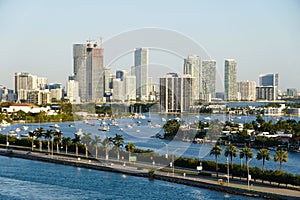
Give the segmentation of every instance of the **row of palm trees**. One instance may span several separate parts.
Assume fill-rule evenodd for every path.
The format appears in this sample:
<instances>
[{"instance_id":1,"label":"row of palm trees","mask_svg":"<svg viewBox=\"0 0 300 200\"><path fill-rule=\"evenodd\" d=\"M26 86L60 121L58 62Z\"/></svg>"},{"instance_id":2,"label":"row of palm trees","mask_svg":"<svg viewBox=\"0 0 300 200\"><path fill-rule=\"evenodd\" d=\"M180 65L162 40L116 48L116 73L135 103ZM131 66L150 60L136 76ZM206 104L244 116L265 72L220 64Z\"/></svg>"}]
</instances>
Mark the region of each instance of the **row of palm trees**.
<instances>
[{"instance_id":1,"label":"row of palm trees","mask_svg":"<svg viewBox=\"0 0 300 200\"><path fill-rule=\"evenodd\" d=\"M251 148L247 147L242 148L239 152L237 147L233 145L228 145L225 149L224 155L225 157L229 157L231 166L231 171L233 168L233 157L237 157L238 156L238 154L241 159L245 158L246 160L246 166L248 172L249 168L248 164L249 160L253 158L254 154ZM266 149L267 148L263 148L258 150L256 157L257 160L262 160L262 172L264 172L264 167L266 159L268 162L271 158L270 154L270 150ZM280 172L282 172L282 163L288 161L288 155L286 150L280 149L281 150L277 150L274 156L274 161L280 163ZM216 156L215 157L216 163L216 167L217 177L218 175L218 157L222 155L222 149L219 145L214 145L210 151L210 155Z\"/></svg>"},{"instance_id":2,"label":"row of palm trees","mask_svg":"<svg viewBox=\"0 0 300 200\"><path fill-rule=\"evenodd\" d=\"M50 153L50 143L53 138L53 141L56 145L56 150L58 154L61 143L65 148L65 153L68 154L68 147L73 144L75 147L75 155L78 157L79 145L83 145L85 149L85 156L88 157L89 152L89 148L95 148L95 158L98 158L99 144L101 144L105 149L105 156L108 160L109 151L111 146L115 148L117 155L117 159L120 160L120 148L124 146L124 140L122 135L117 134L113 137L107 137L101 141L100 137L96 135L93 139L91 136L91 133L85 133L81 136L75 133L73 138L67 137L63 137L63 133L57 129L53 130L53 129L46 130L40 127L35 130L29 132L29 136L31 140L32 145L31 149L34 150L34 143L35 139L39 139L39 151L42 151L43 139L44 137L47 141L48 153ZM128 152L132 153L135 145L128 143L125 150L129 145Z\"/></svg>"}]
</instances>

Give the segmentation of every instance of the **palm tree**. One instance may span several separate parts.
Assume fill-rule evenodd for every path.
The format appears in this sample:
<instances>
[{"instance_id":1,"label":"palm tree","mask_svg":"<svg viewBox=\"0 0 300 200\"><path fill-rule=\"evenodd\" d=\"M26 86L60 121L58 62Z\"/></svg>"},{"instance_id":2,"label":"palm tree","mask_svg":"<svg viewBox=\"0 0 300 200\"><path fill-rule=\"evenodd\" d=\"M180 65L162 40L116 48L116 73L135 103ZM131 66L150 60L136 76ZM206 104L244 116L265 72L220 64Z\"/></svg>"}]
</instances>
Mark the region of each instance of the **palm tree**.
<instances>
[{"instance_id":1,"label":"palm tree","mask_svg":"<svg viewBox=\"0 0 300 200\"><path fill-rule=\"evenodd\" d=\"M45 139L47 139L47 142L48 152L50 152L50 141L52 138L52 134L53 136L54 131L50 129L51 130L46 130L46 132L44 134Z\"/></svg>"},{"instance_id":2,"label":"palm tree","mask_svg":"<svg viewBox=\"0 0 300 200\"><path fill-rule=\"evenodd\" d=\"M54 133L54 140L56 144L56 149L58 154L59 152L59 146L61 139L63 135L63 134L60 130L56 129Z\"/></svg>"},{"instance_id":3,"label":"palm tree","mask_svg":"<svg viewBox=\"0 0 300 200\"><path fill-rule=\"evenodd\" d=\"M228 156L230 157L231 169L233 169L233 161L232 163L233 157L237 157L238 153L238 149L237 147L233 145L230 145L225 148L225 152L224 153L225 157L229 157Z\"/></svg>"},{"instance_id":4,"label":"palm tree","mask_svg":"<svg viewBox=\"0 0 300 200\"><path fill-rule=\"evenodd\" d=\"M222 155L222 148L220 146L216 145L210 150L210 155L214 155L215 157L216 162L216 166L217 178L218 176L218 156Z\"/></svg>"},{"instance_id":5,"label":"palm tree","mask_svg":"<svg viewBox=\"0 0 300 200\"><path fill-rule=\"evenodd\" d=\"M72 142L75 146L76 152L76 156L78 156L78 144L80 144L80 140L81 140L80 136L76 134L74 134L74 139L73 137Z\"/></svg>"},{"instance_id":6,"label":"palm tree","mask_svg":"<svg viewBox=\"0 0 300 200\"><path fill-rule=\"evenodd\" d=\"M44 135L45 130L41 127L38 127L34 132L36 133L36 137L39 138L39 150L42 151L42 138Z\"/></svg>"},{"instance_id":7,"label":"palm tree","mask_svg":"<svg viewBox=\"0 0 300 200\"><path fill-rule=\"evenodd\" d=\"M83 135L81 139L81 140L85 147L85 152L87 159L88 157L88 147L91 141L91 136L90 138L91 133L83 133Z\"/></svg>"},{"instance_id":8,"label":"palm tree","mask_svg":"<svg viewBox=\"0 0 300 200\"><path fill-rule=\"evenodd\" d=\"M253 153L252 149L248 147L244 147L240 152L240 157L241 159L245 157L246 161L246 167L248 172L249 172L249 168L248 163L249 157L250 159L253 158ZM247 175L247 182L249 181L249 177Z\"/></svg>"},{"instance_id":9,"label":"palm tree","mask_svg":"<svg viewBox=\"0 0 300 200\"><path fill-rule=\"evenodd\" d=\"M277 162L279 161L280 163L280 171L282 174L282 163L284 162L288 162L288 156L287 151L286 151L282 149L278 150L277 150L274 156L274 161Z\"/></svg>"},{"instance_id":10,"label":"palm tree","mask_svg":"<svg viewBox=\"0 0 300 200\"><path fill-rule=\"evenodd\" d=\"M129 153L129 157L130 157L132 152L134 152L135 146L132 142L128 142L128 143L125 147L126 151L130 152Z\"/></svg>"},{"instance_id":11,"label":"palm tree","mask_svg":"<svg viewBox=\"0 0 300 200\"><path fill-rule=\"evenodd\" d=\"M71 143L71 141L72 141L70 137L63 137L62 139L62 143L65 147L65 153L68 154L68 147Z\"/></svg>"},{"instance_id":12,"label":"palm tree","mask_svg":"<svg viewBox=\"0 0 300 200\"><path fill-rule=\"evenodd\" d=\"M33 131L29 131L28 133L31 140L32 145L31 149L33 152L34 146L34 142L36 135L37 134Z\"/></svg>"},{"instance_id":13,"label":"palm tree","mask_svg":"<svg viewBox=\"0 0 300 200\"><path fill-rule=\"evenodd\" d=\"M117 153L117 157L118 161L120 159L120 155L119 153L120 147L122 147L124 143L124 140L122 135L115 134L117 135L113 138L112 138L114 146L116 147Z\"/></svg>"},{"instance_id":14,"label":"palm tree","mask_svg":"<svg viewBox=\"0 0 300 200\"><path fill-rule=\"evenodd\" d=\"M258 151L256 156L257 160L262 160L262 171L264 174L264 168L265 160L268 160L269 162L270 158L270 151L268 149L264 148L260 149L258 150L260 151Z\"/></svg>"},{"instance_id":15,"label":"palm tree","mask_svg":"<svg viewBox=\"0 0 300 200\"><path fill-rule=\"evenodd\" d=\"M95 148L95 157L98 158L98 144L101 143L101 140L99 136L95 136L93 140L92 139L92 144Z\"/></svg>"},{"instance_id":16,"label":"palm tree","mask_svg":"<svg viewBox=\"0 0 300 200\"><path fill-rule=\"evenodd\" d=\"M105 157L106 155L106 160L110 159L109 158L109 147L112 143L113 140L111 139L113 138L107 137L102 141L102 145L104 146L106 154Z\"/></svg>"}]
</instances>

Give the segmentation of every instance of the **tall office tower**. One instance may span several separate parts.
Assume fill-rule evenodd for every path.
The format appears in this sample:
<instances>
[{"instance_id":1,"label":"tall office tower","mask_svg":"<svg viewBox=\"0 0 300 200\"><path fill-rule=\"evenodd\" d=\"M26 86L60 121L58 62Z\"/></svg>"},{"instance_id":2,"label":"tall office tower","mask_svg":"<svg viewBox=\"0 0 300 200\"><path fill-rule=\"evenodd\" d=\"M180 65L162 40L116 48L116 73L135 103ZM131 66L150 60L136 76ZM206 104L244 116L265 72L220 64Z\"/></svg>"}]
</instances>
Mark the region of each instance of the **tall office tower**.
<instances>
[{"instance_id":1,"label":"tall office tower","mask_svg":"<svg viewBox=\"0 0 300 200\"><path fill-rule=\"evenodd\" d=\"M103 75L104 70L103 65L103 48L101 47L99 48L96 43L93 45L89 40L87 44L74 44L73 47L74 69L74 74L76 79L79 83L79 93L82 101L86 101L87 102L91 101L95 102L103 100L104 92L104 87L103 89L104 84Z\"/></svg>"},{"instance_id":2,"label":"tall office tower","mask_svg":"<svg viewBox=\"0 0 300 200\"><path fill-rule=\"evenodd\" d=\"M126 76L125 79L125 101L135 101L136 99L136 77L134 76Z\"/></svg>"},{"instance_id":3,"label":"tall office tower","mask_svg":"<svg viewBox=\"0 0 300 200\"><path fill-rule=\"evenodd\" d=\"M136 94L137 100L143 101L148 99L149 92L148 91L148 49L146 48L136 48L134 51L134 61L135 73L134 73L136 77Z\"/></svg>"},{"instance_id":4,"label":"tall office tower","mask_svg":"<svg viewBox=\"0 0 300 200\"><path fill-rule=\"evenodd\" d=\"M273 86L260 86L256 87L256 99L259 100L263 100L272 101L276 100L276 94L275 87Z\"/></svg>"},{"instance_id":5,"label":"tall office tower","mask_svg":"<svg viewBox=\"0 0 300 200\"><path fill-rule=\"evenodd\" d=\"M288 88L287 91L287 96L292 97L297 97L298 95L297 89L295 88Z\"/></svg>"},{"instance_id":6,"label":"tall office tower","mask_svg":"<svg viewBox=\"0 0 300 200\"><path fill-rule=\"evenodd\" d=\"M48 84L48 79L44 77L37 77L37 87L42 90L44 90L45 89L47 84Z\"/></svg>"},{"instance_id":7,"label":"tall office tower","mask_svg":"<svg viewBox=\"0 0 300 200\"><path fill-rule=\"evenodd\" d=\"M120 81L122 80L118 78L114 78L116 79L113 79L113 97L114 101L123 102L124 102L125 98L124 99L125 93L125 86L124 81Z\"/></svg>"},{"instance_id":8,"label":"tall office tower","mask_svg":"<svg viewBox=\"0 0 300 200\"><path fill-rule=\"evenodd\" d=\"M193 89L195 88L194 85L195 78L190 75L186 74L181 77L180 77L175 73L168 73L168 74L160 78L159 83L160 81L160 100L161 112L165 112L169 113L176 112L176 113L180 112L184 112L189 110L190 106L192 106L194 101L194 96Z\"/></svg>"},{"instance_id":9,"label":"tall office tower","mask_svg":"<svg viewBox=\"0 0 300 200\"><path fill-rule=\"evenodd\" d=\"M127 71L123 70L117 70L116 73L116 78L122 79L120 80L123 81L124 81L127 74Z\"/></svg>"},{"instance_id":10,"label":"tall office tower","mask_svg":"<svg viewBox=\"0 0 300 200\"><path fill-rule=\"evenodd\" d=\"M69 78L69 79L66 85L67 93L67 97L71 103L78 103L80 102L79 91L79 85L78 81L74 80L73 78Z\"/></svg>"},{"instance_id":11,"label":"tall office tower","mask_svg":"<svg viewBox=\"0 0 300 200\"><path fill-rule=\"evenodd\" d=\"M236 101L237 99L237 64L235 60L233 59L226 59L225 62L225 78L224 82L225 92L225 100L230 101Z\"/></svg>"},{"instance_id":12,"label":"tall office tower","mask_svg":"<svg viewBox=\"0 0 300 200\"><path fill-rule=\"evenodd\" d=\"M209 101L209 99L217 97L216 96L216 61L212 60L206 60L202 61L202 88L203 100Z\"/></svg>"},{"instance_id":13,"label":"tall office tower","mask_svg":"<svg viewBox=\"0 0 300 200\"><path fill-rule=\"evenodd\" d=\"M188 74L195 78L194 87L194 91L193 89L194 95L194 100L196 100L196 101L200 99L200 92L201 78L200 74L201 74L200 64L200 60L199 56L193 55L189 55L188 57L184 59L183 74Z\"/></svg>"},{"instance_id":14,"label":"tall office tower","mask_svg":"<svg viewBox=\"0 0 300 200\"><path fill-rule=\"evenodd\" d=\"M256 85L255 81L251 81L245 80L247 81L241 81L237 83L238 92L240 93L240 100L245 101L255 101L256 99Z\"/></svg>"},{"instance_id":15,"label":"tall office tower","mask_svg":"<svg viewBox=\"0 0 300 200\"><path fill-rule=\"evenodd\" d=\"M109 68L105 67L104 70L103 74L104 78L103 76L104 80L104 94L105 96L109 96L111 93L111 83L110 85L111 79L110 81L111 74L109 70Z\"/></svg>"},{"instance_id":16,"label":"tall office tower","mask_svg":"<svg viewBox=\"0 0 300 200\"><path fill-rule=\"evenodd\" d=\"M21 102L23 101L27 101L27 95L28 91L35 90L39 89L38 88L37 81L37 76L29 74L30 73L25 73L21 72L23 73L15 73L15 92L17 96L17 101Z\"/></svg>"}]
</instances>

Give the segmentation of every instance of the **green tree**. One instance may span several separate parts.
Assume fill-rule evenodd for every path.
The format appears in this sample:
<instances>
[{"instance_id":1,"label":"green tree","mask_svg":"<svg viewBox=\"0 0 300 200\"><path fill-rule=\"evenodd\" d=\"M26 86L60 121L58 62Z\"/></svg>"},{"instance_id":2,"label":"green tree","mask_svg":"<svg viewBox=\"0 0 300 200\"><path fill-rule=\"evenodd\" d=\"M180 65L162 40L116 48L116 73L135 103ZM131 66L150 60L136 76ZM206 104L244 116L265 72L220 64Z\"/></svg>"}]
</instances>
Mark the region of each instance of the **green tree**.
<instances>
[{"instance_id":1,"label":"green tree","mask_svg":"<svg viewBox=\"0 0 300 200\"><path fill-rule=\"evenodd\" d=\"M177 133L179 129L180 125L178 121L179 120L173 119L172 120L168 120L166 124L163 125L164 133L165 131L164 138L167 139L173 139Z\"/></svg>"},{"instance_id":2,"label":"green tree","mask_svg":"<svg viewBox=\"0 0 300 200\"><path fill-rule=\"evenodd\" d=\"M232 163L233 157L237 157L238 153L238 149L237 147L233 145L230 145L225 148L225 152L224 153L225 157L229 157L228 156L230 157L231 170L233 170L233 161Z\"/></svg>"},{"instance_id":3,"label":"green tree","mask_svg":"<svg viewBox=\"0 0 300 200\"><path fill-rule=\"evenodd\" d=\"M130 157L132 152L134 152L135 146L132 142L128 142L128 143L125 147L126 151L129 153L129 157Z\"/></svg>"},{"instance_id":4,"label":"green tree","mask_svg":"<svg viewBox=\"0 0 300 200\"><path fill-rule=\"evenodd\" d=\"M217 178L218 176L218 156L222 155L222 148L220 146L216 145L210 150L210 155L214 155L215 156L216 164L216 168Z\"/></svg>"},{"instance_id":5,"label":"green tree","mask_svg":"<svg viewBox=\"0 0 300 200\"><path fill-rule=\"evenodd\" d=\"M264 174L264 170L265 160L268 160L269 162L270 158L270 151L268 149L264 148L260 149L258 150L260 151L258 151L256 156L257 160L262 160L262 171Z\"/></svg>"},{"instance_id":6,"label":"green tree","mask_svg":"<svg viewBox=\"0 0 300 200\"><path fill-rule=\"evenodd\" d=\"M278 150L277 150L274 156L274 160L275 162L279 162L280 164L280 171L282 174L282 163L284 162L288 162L288 155L287 151L285 151L282 149Z\"/></svg>"},{"instance_id":7,"label":"green tree","mask_svg":"<svg viewBox=\"0 0 300 200\"><path fill-rule=\"evenodd\" d=\"M54 132L51 128L50 130L46 130L46 132L44 134L45 139L47 139L47 140L48 154L50 151L50 140L51 140L54 133Z\"/></svg>"},{"instance_id":8,"label":"green tree","mask_svg":"<svg viewBox=\"0 0 300 200\"><path fill-rule=\"evenodd\" d=\"M59 130L57 128L54 132L54 141L56 144L56 148L58 154L59 152L59 147L61 139L63 135L63 133Z\"/></svg>"},{"instance_id":9,"label":"green tree","mask_svg":"<svg viewBox=\"0 0 300 200\"><path fill-rule=\"evenodd\" d=\"M98 146L100 142L101 144L101 140L99 136L95 136L93 140L92 139L92 144L95 148L95 157L98 158Z\"/></svg>"},{"instance_id":10,"label":"green tree","mask_svg":"<svg viewBox=\"0 0 300 200\"><path fill-rule=\"evenodd\" d=\"M87 159L88 157L88 146L89 146L91 141L92 141L91 137L91 133L83 133L83 135L81 139L81 140L85 147L85 155Z\"/></svg>"},{"instance_id":11,"label":"green tree","mask_svg":"<svg viewBox=\"0 0 300 200\"><path fill-rule=\"evenodd\" d=\"M248 147L244 147L240 152L240 157L241 159L245 157L246 161L246 166L248 172L249 170L249 168L248 163L249 159L253 158L253 153L252 149ZM247 176L247 181L249 181L248 179L250 178Z\"/></svg>"},{"instance_id":12,"label":"green tree","mask_svg":"<svg viewBox=\"0 0 300 200\"><path fill-rule=\"evenodd\" d=\"M42 127L38 127L34 132L36 133L36 136L39 140L39 150L42 151L42 139L44 135L45 131Z\"/></svg>"},{"instance_id":13,"label":"green tree","mask_svg":"<svg viewBox=\"0 0 300 200\"><path fill-rule=\"evenodd\" d=\"M105 151L105 159L108 160L109 158L109 148L113 141L111 137L106 137L102 142L103 147L104 145Z\"/></svg>"},{"instance_id":14,"label":"green tree","mask_svg":"<svg viewBox=\"0 0 300 200\"><path fill-rule=\"evenodd\" d=\"M119 161L120 157L120 153L119 150L120 152L120 146L121 148L124 144L124 140L122 135L116 134L114 138L112 139L113 141L114 146L116 147L117 154L117 158Z\"/></svg>"},{"instance_id":15,"label":"green tree","mask_svg":"<svg viewBox=\"0 0 300 200\"><path fill-rule=\"evenodd\" d=\"M71 139L70 137L63 137L62 140L62 145L65 146L65 153L68 154L68 146L71 145L72 140Z\"/></svg>"},{"instance_id":16,"label":"green tree","mask_svg":"<svg viewBox=\"0 0 300 200\"><path fill-rule=\"evenodd\" d=\"M72 142L75 146L75 152L76 150L75 155L78 156L78 146L80 143L81 139L79 135L75 134L74 135L74 139L73 137Z\"/></svg>"}]
</instances>

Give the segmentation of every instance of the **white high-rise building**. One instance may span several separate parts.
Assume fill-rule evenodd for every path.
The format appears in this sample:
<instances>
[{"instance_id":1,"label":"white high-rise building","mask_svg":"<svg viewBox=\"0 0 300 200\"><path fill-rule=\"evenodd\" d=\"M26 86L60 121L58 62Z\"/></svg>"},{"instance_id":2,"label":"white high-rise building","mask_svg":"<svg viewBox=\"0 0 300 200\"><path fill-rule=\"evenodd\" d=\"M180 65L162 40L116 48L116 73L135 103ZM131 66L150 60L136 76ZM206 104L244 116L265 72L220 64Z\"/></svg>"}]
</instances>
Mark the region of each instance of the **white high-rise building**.
<instances>
[{"instance_id":1,"label":"white high-rise building","mask_svg":"<svg viewBox=\"0 0 300 200\"><path fill-rule=\"evenodd\" d=\"M116 78L114 79L113 80L113 97L114 101L123 102L124 102L125 98L125 87L124 80L123 82L120 78Z\"/></svg>"},{"instance_id":2,"label":"white high-rise building","mask_svg":"<svg viewBox=\"0 0 300 200\"><path fill-rule=\"evenodd\" d=\"M188 57L184 59L183 74L188 74L192 76L190 77L194 77L194 91L193 89L194 95L194 100L198 100L201 98L200 95L201 75L200 61L200 57L195 55L189 55Z\"/></svg>"},{"instance_id":3,"label":"white high-rise building","mask_svg":"<svg viewBox=\"0 0 300 200\"><path fill-rule=\"evenodd\" d=\"M80 102L79 91L79 85L78 81L73 80L69 80L67 83L66 87L67 91L67 97L71 103L78 103Z\"/></svg>"},{"instance_id":4,"label":"white high-rise building","mask_svg":"<svg viewBox=\"0 0 300 200\"><path fill-rule=\"evenodd\" d=\"M237 85L238 91L240 95L240 99L238 100L247 101L255 101L256 99L256 85L255 81L251 81L245 80L246 81L241 81L237 83Z\"/></svg>"},{"instance_id":5,"label":"white high-rise building","mask_svg":"<svg viewBox=\"0 0 300 200\"><path fill-rule=\"evenodd\" d=\"M205 60L203 61L202 62L202 91L203 97L202 99L209 102L211 98L215 98L216 96L216 61L214 60Z\"/></svg>"},{"instance_id":6,"label":"white high-rise building","mask_svg":"<svg viewBox=\"0 0 300 200\"><path fill-rule=\"evenodd\" d=\"M134 76L126 76L125 79L125 100L128 101L135 101L136 99L136 77Z\"/></svg>"},{"instance_id":7,"label":"white high-rise building","mask_svg":"<svg viewBox=\"0 0 300 200\"><path fill-rule=\"evenodd\" d=\"M225 100L230 101L236 101L237 99L237 62L233 59L226 59L225 62L225 75L224 73L225 78L224 82L225 92Z\"/></svg>"},{"instance_id":8,"label":"white high-rise building","mask_svg":"<svg viewBox=\"0 0 300 200\"><path fill-rule=\"evenodd\" d=\"M136 48L134 51L134 66L135 70L134 74L136 77L136 94L137 100L144 101L144 100L148 100L149 91L148 90L148 49L146 48Z\"/></svg>"},{"instance_id":9,"label":"white high-rise building","mask_svg":"<svg viewBox=\"0 0 300 200\"><path fill-rule=\"evenodd\" d=\"M168 73L168 74L160 78L160 106L161 112L174 113L183 112L188 111L193 104L194 100L193 89L195 88L194 86L194 82L195 78L190 75L186 74L182 75L182 77L177 77L179 76L175 73Z\"/></svg>"}]
</instances>

